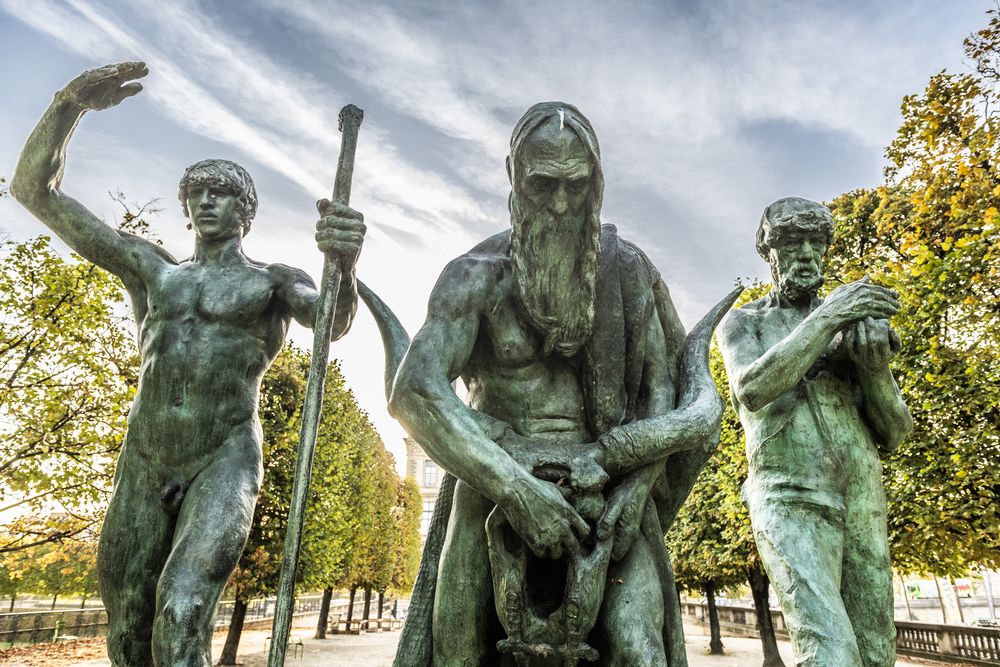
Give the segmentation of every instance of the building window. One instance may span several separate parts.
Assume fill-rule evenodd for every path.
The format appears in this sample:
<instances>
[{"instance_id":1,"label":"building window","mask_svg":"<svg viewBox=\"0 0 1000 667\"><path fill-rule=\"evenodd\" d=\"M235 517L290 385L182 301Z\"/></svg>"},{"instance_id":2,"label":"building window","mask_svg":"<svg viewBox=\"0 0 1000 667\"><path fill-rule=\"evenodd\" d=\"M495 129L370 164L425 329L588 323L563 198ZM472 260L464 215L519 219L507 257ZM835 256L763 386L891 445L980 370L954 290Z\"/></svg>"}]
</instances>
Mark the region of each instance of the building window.
<instances>
[{"instance_id":1,"label":"building window","mask_svg":"<svg viewBox=\"0 0 1000 667\"><path fill-rule=\"evenodd\" d=\"M421 518L421 533L425 534L428 532L434 508L435 500L423 500L423 510Z\"/></svg>"},{"instance_id":2,"label":"building window","mask_svg":"<svg viewBox=\"0 0 1000 667\"><path fill-rule=\"evenodd\" d=\"M434 461L428 460L424 462L423 483L423 487L437 487L437 467Z\"/></svg>"}]
</instances>

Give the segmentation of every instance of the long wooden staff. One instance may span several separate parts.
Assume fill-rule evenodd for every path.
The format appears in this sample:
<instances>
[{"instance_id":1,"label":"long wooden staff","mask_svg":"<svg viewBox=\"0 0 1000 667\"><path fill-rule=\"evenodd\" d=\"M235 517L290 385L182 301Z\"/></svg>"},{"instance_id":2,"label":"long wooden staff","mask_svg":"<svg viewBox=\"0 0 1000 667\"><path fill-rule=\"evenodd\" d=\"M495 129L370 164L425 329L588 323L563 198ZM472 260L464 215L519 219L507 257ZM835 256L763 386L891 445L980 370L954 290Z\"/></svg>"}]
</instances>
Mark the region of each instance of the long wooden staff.
<instances>
[{"instance_id":1,"label":"long wooden staff","mask_svg":"<svg viewBox=\"0 0 1000 667\"><path fill-rule=\"evenodd\" d=\"M268 667L283 667L293 612L295 579L299 560L306 502L320 417L329 352L331 332L341 280L341 266L338 258L328 255L325 259L314 331L314 341L298 444L296 470L294 478L273 625ZM359 129L363 118L363 110L353 105L346 105L339 113L339 123L342 139L332 200L345 206L349 204L356 146Z\"/></svg>"}]
</instances>

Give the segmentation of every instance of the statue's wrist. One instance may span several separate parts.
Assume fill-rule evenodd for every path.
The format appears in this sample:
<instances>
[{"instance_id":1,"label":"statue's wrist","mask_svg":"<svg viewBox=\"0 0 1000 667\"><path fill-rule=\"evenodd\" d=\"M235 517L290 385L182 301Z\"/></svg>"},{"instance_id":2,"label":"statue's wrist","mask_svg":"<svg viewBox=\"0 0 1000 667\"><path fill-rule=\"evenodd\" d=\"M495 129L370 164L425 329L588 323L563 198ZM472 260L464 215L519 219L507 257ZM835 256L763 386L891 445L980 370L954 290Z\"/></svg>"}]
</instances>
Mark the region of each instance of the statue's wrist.
<instances>
[{"instance_id":1,"label":"statue's wrist","mask_svg":"<svg viewBox=\"0 0 1000 667\"><path fill-rule=\"evenodd\" d=\"M71 114L82 115L86 110L84 106L70 93L64 89L56 92L51 107L54 111L60 114Z\"/></svg>"}]
</instances>

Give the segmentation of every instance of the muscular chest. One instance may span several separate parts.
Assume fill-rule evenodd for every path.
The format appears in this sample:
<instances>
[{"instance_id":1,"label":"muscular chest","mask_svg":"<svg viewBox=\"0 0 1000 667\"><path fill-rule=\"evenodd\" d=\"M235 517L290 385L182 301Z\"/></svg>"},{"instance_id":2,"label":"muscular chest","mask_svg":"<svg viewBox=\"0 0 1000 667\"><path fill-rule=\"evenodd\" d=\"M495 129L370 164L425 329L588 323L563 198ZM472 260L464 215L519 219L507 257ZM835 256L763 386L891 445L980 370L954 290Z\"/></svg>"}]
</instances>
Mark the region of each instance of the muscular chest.
<instances>
[{"instance_id":1,"label":"muscular chest","mask_svg":"<svg viewBox=\"0 0 1000 667\"><path fill-rule=\"evenodd\" d=\"M155 289L149 292L149 318L162 321L193 318L198 320L246 326L258 321L271 304L273 293L272 283L265 273L250 267L203 267L183 263L160 276Z\"/></svg>"},{"instance_id":2,"label":"muscular chest","mask_svg":"<svg viewBox=\"0 0 1000 667\"><path fill-rule=\"evenodd\" d=\"M515 368L535 363L539 360L542 350L542 342L540 336L525 326L519 319L512 303L508 299L485 316L479 342L480 356L487 358L494 363L502 367Z\"/></svg>"}]
</instances>

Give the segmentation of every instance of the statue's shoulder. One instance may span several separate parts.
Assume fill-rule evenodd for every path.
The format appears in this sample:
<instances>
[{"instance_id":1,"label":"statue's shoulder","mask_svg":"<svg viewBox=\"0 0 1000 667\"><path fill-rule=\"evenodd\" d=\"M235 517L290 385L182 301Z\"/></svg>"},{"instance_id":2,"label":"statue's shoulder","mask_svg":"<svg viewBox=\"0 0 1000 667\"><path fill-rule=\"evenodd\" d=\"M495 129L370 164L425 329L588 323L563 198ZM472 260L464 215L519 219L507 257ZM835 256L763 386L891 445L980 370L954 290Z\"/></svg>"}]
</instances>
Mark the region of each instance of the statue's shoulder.
<instances>
[{"instance_id":1,"label":"statue's shoulder","mask_svg":"<svg viewBox=\"0 0 1000 667\"><path fill-rule=\"evenodd\" d=\"M477 309L493 307L510 284L510 260L508 255L510 230L505 230L486 239L448 263L439 278L434 290L436 298L445 299L454 303L456 307Z\"/></svg>"},{"instance_id":2,"label":"statue's shoulder","mask_svg":"<svg viewBox=\"0 0 1000 667\"><path fill-rule=\"evenodd\" d=\"M773 310L773 300L770 293L758 299L747 303L737 308L731 309L721 321L718 328L720 344L730 340L750 334L756 335L762 323Z\"/></svg>"},{"instance_id":3,"label":"statue's shoulder","mask_svg":"<svg viewBox=\"0 0 1000 667\"><path fill-rule=\"evenodd\" d=\"M265 272L281 285L288 285L300 283L316 288L315 282L309 274L298 268L279 263L266 263L250 260L250 265Z\"/></svg>"}]
</instances>

